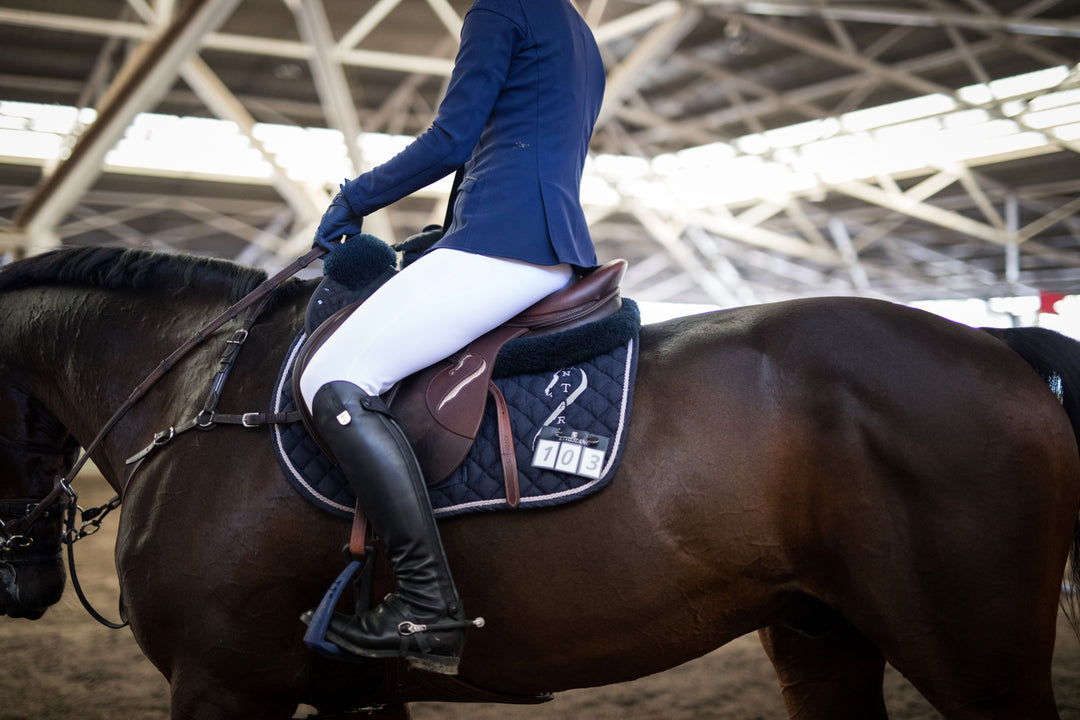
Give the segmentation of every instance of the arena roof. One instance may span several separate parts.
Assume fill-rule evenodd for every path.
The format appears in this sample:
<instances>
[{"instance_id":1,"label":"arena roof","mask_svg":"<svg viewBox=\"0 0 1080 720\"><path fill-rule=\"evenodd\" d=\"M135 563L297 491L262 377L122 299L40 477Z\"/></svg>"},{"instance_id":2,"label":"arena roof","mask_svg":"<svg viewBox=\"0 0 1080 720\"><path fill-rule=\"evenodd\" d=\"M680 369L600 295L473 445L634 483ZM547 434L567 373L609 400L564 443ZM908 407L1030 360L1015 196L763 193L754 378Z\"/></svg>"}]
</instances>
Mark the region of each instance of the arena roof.
<instances>
[{"instance_id":1,"label":"arena roof","mask_svg":"<svg viewBox=\"0 0 1080 720\"><path fill-rule=\"evenodd\" d=\"M582 193L601 258L626 257L632 261L624 292L639 299L732 305L819 294L860 294L904 301L1080 291L1080 10L1074 0L886 0L870 3L725 0L579 0L577 6L597 34L608 71L608 89ZM130 0L5 0L0 17L0 247L9 258L63 244L119 244L218 255L273 269L308 247L312 228L336 183L391 152L428 125L446 84L466 0ZM387 240L401 239L443 214L445 182L377 214L366 227Z\"/></svg>"}]
</instances>

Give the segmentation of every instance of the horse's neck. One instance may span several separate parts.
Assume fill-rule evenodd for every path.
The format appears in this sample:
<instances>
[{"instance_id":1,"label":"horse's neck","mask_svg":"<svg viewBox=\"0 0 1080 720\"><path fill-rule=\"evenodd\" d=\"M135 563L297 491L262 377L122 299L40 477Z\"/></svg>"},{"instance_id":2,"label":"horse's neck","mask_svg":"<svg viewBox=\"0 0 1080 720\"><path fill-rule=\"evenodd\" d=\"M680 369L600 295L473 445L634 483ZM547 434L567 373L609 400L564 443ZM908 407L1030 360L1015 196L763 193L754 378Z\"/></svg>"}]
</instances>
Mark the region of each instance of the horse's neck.
<instances>
[{"instance_id":1,"label":"horse's neck","mask_svg":"<svg viewBox=\"0 0 1080 720\"><path fill-rule=\"evenodd\" d=\"M64 292L58 289L54 305L26 338L28 356L41 359L24 367L29 388L85 447L129 397L134 389L176 348L225 307L224 301L218 304L197 299L140 297L103 291ZM195 350L189 359L177 365L118 422L94 458L114 483L125 458L147 433L152 433L170 404L183 405L194 391L183 391L184 381L194 374L190 365L209 366L210 345Z\"/></svg>"}]
</instances>

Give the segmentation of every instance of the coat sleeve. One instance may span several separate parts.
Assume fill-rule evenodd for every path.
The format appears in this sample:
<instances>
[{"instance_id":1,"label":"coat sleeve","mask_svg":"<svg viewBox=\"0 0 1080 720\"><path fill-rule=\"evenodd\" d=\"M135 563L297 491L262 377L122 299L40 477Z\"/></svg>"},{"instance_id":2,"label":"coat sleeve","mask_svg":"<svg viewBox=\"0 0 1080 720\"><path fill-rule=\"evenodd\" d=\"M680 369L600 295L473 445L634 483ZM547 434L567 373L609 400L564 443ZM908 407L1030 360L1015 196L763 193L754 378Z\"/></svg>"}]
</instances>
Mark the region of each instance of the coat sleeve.
<instances>
[{"instance_id":1,"label":"coat sleeve","mask_svg":"<svg viewBox=\"0 0 1080 720\"><path fill-rule=\"evenodd\" d=\"M523 35L517 24L501 14L490 10L475 9L466 14L462 29L460 46L445 97L431 126L396 156L345 184L344 192L355 213L366 215L394 202L453 172L465 163L480 137L508 75L511 62Z\"/></svg>"}]
</instances>

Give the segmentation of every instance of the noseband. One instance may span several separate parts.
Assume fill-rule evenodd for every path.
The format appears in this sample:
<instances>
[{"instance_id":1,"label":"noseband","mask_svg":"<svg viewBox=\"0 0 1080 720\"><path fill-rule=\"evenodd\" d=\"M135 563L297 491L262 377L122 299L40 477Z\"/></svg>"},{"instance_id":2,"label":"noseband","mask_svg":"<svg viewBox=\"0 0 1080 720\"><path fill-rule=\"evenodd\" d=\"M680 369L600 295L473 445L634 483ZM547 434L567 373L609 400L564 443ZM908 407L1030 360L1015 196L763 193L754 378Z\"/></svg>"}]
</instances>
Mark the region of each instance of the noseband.
<instances>
[{"instance_id":1,"label":"noseband","mask_svg":"<svg viewBox=\"0 0 1080 720\"><path fill-rule=\"evenodd\" d=\"M27 550L34 545L34 539L29 534L36 520L50 518L53 514L53 507L57 502L62 503L58 509L61 513L71 501L63 498L64 492L57 494L51 493L43 499L16 499L0 502L0 515L16 516L14 520L6 522L0 521L0 553L13 550Z\"/></svg>"},{"instance_id":2,"label":"noseband","mask_svg":"<svg viewBox=\"0 0 1080 720\"><path fill-rule=\"evenodd\" d=\"M74 502L74 494L59 475L55 480L52 490L42 498L19 498L0 501L0 515L16 516L14 520L4 521L0 520L0 553L16 550L27 550L33 546L34 540L29 534L38 519L51 517L55 504L60 503L59 509L61 512ZM0 445L32 455L47 457L67 455L67 451L63 449L12 439L0 434Z\"/></svg>"}]
</instances>

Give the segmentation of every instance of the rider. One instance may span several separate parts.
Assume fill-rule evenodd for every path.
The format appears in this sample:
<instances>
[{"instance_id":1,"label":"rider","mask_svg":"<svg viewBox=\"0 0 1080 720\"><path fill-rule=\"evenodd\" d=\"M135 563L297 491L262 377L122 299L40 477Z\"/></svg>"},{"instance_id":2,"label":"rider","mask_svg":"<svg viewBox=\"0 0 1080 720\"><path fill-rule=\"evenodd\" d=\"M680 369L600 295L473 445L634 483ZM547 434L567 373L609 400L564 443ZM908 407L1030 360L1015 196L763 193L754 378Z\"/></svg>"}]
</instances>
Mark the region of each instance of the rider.
<instances>
[{"instance_id":1,"label":"rider","mask_svg":"<svg viewBox=\"0 0 1080 720\"><path fill-rule=\"evenodd\" d=\"M418 463L403 433L379 396L401 379L448 356L571 281L575 272L596 267L596 256L579 199L581 174L604 91L605 75L595 37L569 0L475 0L464 19L459 50L447 90L432 125L394 158L344 184L323 215L315 242L328 247L343 236L360 233L362 217L418 190L464 166L450 224L441 240L367 299L313 355L300 380L301 395L311 412L315 431L330 450L384 544L396 576L396 589L376 608L356 617L335 616L326 636L343 649L365 657L403 657L417 667L450 674L456 673L468 623L452 580Z\"/></svg>"}]
</instances>

